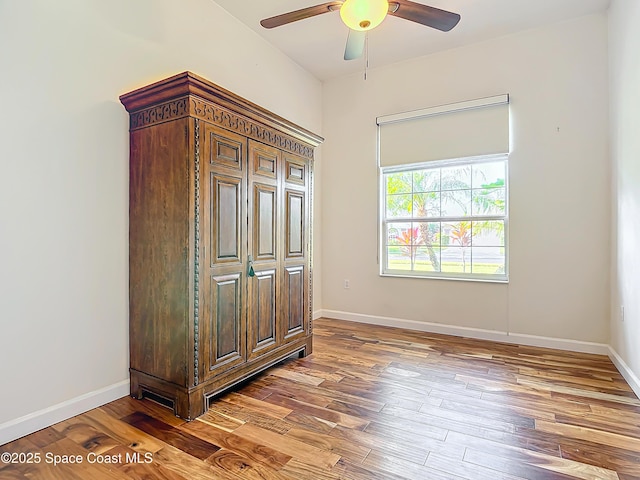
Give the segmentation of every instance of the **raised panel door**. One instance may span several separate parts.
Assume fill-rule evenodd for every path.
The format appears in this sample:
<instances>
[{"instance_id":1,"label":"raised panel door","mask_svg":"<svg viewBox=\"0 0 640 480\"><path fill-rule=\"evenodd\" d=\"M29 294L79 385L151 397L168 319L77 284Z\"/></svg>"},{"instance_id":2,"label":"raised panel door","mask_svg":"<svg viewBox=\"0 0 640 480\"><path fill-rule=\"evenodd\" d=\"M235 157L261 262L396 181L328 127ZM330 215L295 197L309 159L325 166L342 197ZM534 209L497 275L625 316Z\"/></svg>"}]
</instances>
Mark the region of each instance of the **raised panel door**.
<instances>
[{"instance_id":1,"label":"raised panel door","mask_svg":"<svg viewBox=\"0 0 640 480\"><path fill-rule=\"evenodd\" d=\"M284 268L283 309L283 323L286 329L285 338L288 339L299 334L303 334L305 330L305 297L306 293L305 282L306 277L304 266L293 266Z\"/></svg>"},{"instance_id":2,"label":"raised panel door","mask_svg":"<svg viewBox=\"0 0 640 480\"><path fill-rule=\"evenodd\" d=\"M282 342L289 342L304 336L309 332L310 312L310 240L309 236L310 212L309 192L310 188L310 165L307 159L290 154L283 154L283 174L284 180L282 186L284 207L283 211L282 234L284 241L284 250L282 264L281 294L280 299L282 307L281 312L281 318Z\"/></svg>"},{"instance_id":3,"label":"raised panel door","mask_svg":"<svg viewBox=\"0 0 640 480\"><path fill-rule=\"evenodd\" d=\"M203 122L199 125L202 148L201 171L200 175L202 230L200 250L203 282L200 294L201 323L199 345L201 352L202 378L210 378L230 368L246 362L246 278L247 258L246 235L247 198L246 181L247 175L246 138Z\"/></svg>"},{"instance_id":4,"label":"raised panel door","mask_svg":"<svg viewBox=\"0 0 640 480\"><path fill-rule=\"evenodd\" d=\"M280 255L280 198L278 184L280 177L281 152L277 149L250 140L248 148L249 158L248 188L249 192L249 219L248 248L250 263L248 274L248 304L247 327L248 360L262 355L278 346L278 338L282 335L278 330L279 309Z\"/></svg>"}]
</instances>

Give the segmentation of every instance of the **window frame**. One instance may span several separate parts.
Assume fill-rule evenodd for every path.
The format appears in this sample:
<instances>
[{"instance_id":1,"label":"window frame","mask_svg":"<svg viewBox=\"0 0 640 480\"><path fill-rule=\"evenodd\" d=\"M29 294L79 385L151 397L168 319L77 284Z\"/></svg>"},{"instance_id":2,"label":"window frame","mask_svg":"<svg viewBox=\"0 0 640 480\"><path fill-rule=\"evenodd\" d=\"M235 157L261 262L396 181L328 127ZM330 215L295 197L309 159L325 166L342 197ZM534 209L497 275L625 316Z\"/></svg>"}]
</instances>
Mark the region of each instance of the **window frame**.
<instances>
[{"instance_id":1,"label":"window frame","mask_svg":"<svg viewBox=\"0 0 640 480\"><path fill-rule=\"evenodd\" d=\"M509 175L509 153L501 153L445 160L432 161L383 167L378 166L379 187L378 202L379 206L378 219L378 252L379 274L383 277L393 277L465 281L493 283L509 283L509 210L510 206L509 195L510 186ZM437 272L406 270L393 270L388 268L387 241L387 223L435 222L446 223L462 221L504 221L504 274L490 274L447 272ZM504 160L505 170L505 209L504 214L492 215L436 217L387 218L387 196L386 175L393 173L410 173L415 171L436 168L440 169L448 167L496 162ZM468 190L473 193L473 183ZM442 192L441 185L438 192ZM412 187L412 194L416 194Z\"/></svg>"}]
</instances>

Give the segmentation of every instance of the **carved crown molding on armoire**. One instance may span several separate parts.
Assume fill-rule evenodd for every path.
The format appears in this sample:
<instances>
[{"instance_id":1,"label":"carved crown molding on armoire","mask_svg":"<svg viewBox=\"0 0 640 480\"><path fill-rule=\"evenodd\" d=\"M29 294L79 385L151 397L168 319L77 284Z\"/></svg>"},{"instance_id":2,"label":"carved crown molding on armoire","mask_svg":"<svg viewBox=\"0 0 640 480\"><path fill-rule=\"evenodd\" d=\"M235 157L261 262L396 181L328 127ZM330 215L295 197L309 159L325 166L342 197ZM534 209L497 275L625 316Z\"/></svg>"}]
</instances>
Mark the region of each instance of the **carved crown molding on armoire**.
<instances>
[{"instance_id":1,"label":"carved crown molding on armoire","mask_svg":"<svg viewBox=\"0 0 640 480\"><path fill-rule=\"evenodd\" d=\"M312 224L313 152L323 139L307 130L192 73L187 71L123 95L119 98L130 115L130 366L131 394L139 399L148 394L166 400L180 417L190 420L206 411L208 399L293 354L308 355L312 349L311 325L312 305Z\"/></svg>"},{"instance_id":2,"label":"carved crown molding on armoire","mask_svg":"<svg viewBox=\"0 0 640 480\"><path fill-rule=\"evenodd\" d=\"M210 122L221 127L290 152L309 158L313 158L313 149L323 142L322 138L234 94L190 72L185 72L121 96L120 99L130 113L130 129L133 130L151 125L189 116Z\"/></svg>"}]
</instances>

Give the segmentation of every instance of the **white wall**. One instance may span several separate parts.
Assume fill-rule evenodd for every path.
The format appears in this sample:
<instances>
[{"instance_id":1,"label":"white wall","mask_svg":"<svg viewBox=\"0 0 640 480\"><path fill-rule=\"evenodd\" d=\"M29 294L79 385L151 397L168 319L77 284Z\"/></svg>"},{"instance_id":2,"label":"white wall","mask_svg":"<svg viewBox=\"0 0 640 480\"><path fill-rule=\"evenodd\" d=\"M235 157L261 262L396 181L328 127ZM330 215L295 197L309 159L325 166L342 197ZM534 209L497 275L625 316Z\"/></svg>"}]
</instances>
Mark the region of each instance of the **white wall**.
<instances>
[{"instance_id":1,"label":"white wall","mask_svg":"<svg viewBox=\"0 0 640 480\"><path fill-rule=\"evenodd\" d=\"M611 155L613 163L613 194L614 198L613 213L612 274L611 345L635 377L635 387L640 387L640 302L640 137L638 133L640 122L640 17L640 3L636 0L614 0L610 8L609 31L611 122ZM624 305L624 322L619 307ZM628 378L632 384L634 379Z\"/></svg>"},{"instance_id":2,"label":"white wall","mask_svg":"<svg viewBox=\"0 0 640 480\"><path fill-rule=\"evenodd\" d=\"M188 69L316 133L321 133L321 83L232 17L212 0L0 0L0 89L2 112L0 119L0 301L0 424L117 384L128 379L128 116L118 100L118 95Z\"/></svg>"},{"instance_id":3,"label":"white wall","mask_svg":"<svg viewBox=\"0 0 640 480\"><path fill-rule=\"evenodd\" d=\"M360 74L328 81L324 86L323 169L323 307L328 315L349 318L356 314L422 322L608 344L609 288L610 170L608 160L607 16L597 14L534 30L436 54L384 68L371 69L365 82ZM504 93L511 94L512 130L512 154L510 158L510 284L499 284L379 277L377 262L377 227L376 116L483 97ZM350 279L350 289L343 289L343 279ZM371 51L371 63L375 65L375 51Z\"/></svg>"}]
</instances>

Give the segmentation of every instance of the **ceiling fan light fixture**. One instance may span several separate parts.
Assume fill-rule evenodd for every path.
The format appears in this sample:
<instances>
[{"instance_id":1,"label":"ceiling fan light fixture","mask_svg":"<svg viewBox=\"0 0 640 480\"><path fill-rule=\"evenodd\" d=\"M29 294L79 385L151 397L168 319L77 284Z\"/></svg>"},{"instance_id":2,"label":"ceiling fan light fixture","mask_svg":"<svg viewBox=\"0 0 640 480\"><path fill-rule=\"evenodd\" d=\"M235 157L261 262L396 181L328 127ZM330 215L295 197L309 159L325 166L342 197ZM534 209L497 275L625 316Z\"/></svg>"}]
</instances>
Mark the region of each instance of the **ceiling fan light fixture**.
<instances>
[{"instance_id":1,"label":"ceiling fan light fixture","mask_svg":"<svg viewBox=\"0 0 640 480\"><path fill-rule=\"evenodd\" d=\"M365 31L370 30L376 27L383 21L387 14L389 9L389 4L387 0L346 0L342 5L340 9L340 15L343 21L350 29L358 31Z\"/></svg>"}]
</instances>

